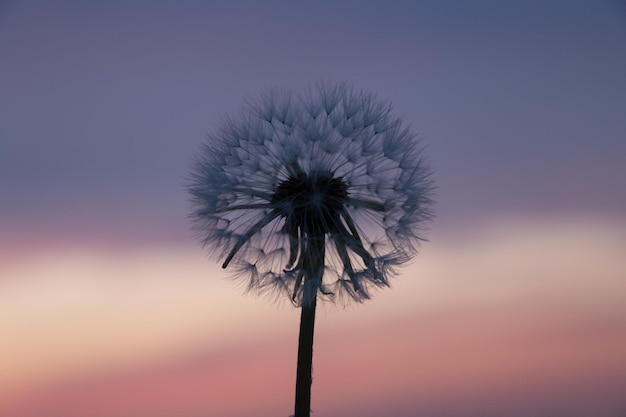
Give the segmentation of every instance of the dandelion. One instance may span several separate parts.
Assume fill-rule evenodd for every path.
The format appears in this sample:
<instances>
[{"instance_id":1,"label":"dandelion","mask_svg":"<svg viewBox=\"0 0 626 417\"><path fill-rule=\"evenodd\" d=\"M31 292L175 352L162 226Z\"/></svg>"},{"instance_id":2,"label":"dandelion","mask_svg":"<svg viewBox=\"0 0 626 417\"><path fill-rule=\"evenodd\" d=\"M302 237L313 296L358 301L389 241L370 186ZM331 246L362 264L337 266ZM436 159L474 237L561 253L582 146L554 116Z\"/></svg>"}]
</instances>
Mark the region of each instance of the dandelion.
<instances>
[{"instance_id":1,"label":"dandelion","mask_svg":"<svg viewBox=\"0 0 626 417\"><path fill-rule=\"evenodd\" d=\"M432 200L433 182L416 135L391 115L391 106L369 93L355 90L346 85L319 84L302 93L272 91L251 102L234 118L226 118L203 146L202 151L194 162L189 186L193 207L192 218L206 248L251 291L288 299L302 309L299 341L295 417L309 416L313 334L316 300L361 302L370 298L373 290L389 286L390 278L415 255L426 222L432 218Z\"/></svg>"}]
</instances>

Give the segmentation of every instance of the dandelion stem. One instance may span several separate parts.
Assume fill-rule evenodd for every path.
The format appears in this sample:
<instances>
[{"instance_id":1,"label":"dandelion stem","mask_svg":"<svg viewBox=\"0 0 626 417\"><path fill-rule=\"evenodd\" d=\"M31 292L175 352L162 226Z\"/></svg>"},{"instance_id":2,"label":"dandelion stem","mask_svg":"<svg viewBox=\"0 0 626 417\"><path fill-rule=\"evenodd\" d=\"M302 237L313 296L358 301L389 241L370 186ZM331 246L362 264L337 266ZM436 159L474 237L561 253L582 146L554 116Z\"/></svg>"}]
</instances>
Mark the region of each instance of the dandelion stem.
<instances>
[{"instance_id":1,"label":"dandelion stem","mask_svg":"<svg viewBox=\"0 0 626 417\"><path fill-rule=\"evenodd\" d=\"M316 304L316 298L308 305L302 305L301 310L297 369L296 384L295 413L295 417L310 417L312 374L313 341Z\"/></svg>"},{"instance_id":2,"label":"dandelion stem","mask_svg":"<svg viewBox=\"0 0 626 417\"><path fill-rule=\"evenodd\" d=\"M294 417L310 417L312 374L313 343L317 290L322 281L322 277L324 269L325 247L325 236L322 232L306 239L306 247L302 254L303 258L303 268L305 272L302 301L298 349L296 384L295 412Z\"/></svg>"}]
</instances>

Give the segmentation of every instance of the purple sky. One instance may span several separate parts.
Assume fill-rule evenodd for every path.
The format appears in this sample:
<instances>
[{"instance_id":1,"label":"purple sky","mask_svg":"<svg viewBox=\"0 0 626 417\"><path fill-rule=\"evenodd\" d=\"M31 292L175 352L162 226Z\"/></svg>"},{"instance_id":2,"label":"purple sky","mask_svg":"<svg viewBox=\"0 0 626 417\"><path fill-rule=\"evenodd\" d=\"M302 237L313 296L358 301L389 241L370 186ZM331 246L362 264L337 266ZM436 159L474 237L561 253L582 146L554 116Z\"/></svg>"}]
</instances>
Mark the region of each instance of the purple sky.
<instances>
[{"instance_id":1,"label":"purple sky","mask_svg":"<svg viewBox=\"0 0 626 417\"><path fill-rule=\"evenodd\" d=\"M0 1L0 336L0 407L18 407L20 417L160 417L164 415L208 415L288 415L291 407L297 313L242 294L217 266L207 261L190 229L185 184L191 159L221 116L237 110L243 99L272 86L302 88L319 80L348 81L392 101L397 112L424 138L438 184L437 218L417 262L403 272L391 290L357 310L322 312L316 330L314 403L322 415L372 413L408 417L419 411L438 417L502 415L521 417L552 415L613 417L624 409L626 311L624 307L626 263L626 6L623 1L326 1L306 2L270 1ZM246 391L260 403L241 402L240 381L254 387ZM233 361L222 360L214 352L235 352ZM207 397L207 386L216 388L219 402Z\"/></svg>"},{"instance_id":2,"label":"purple sky","mask_svg":"<svg viewBox=\"0 0 626 417\"><path fill-rule=\"evenodd\" d=\"M64 1L52 3L26 1L5 3L0 10L0 152L1 217L2 239L43 241L52 234L58 239L117 240L123 230L124 239L188 241L184 189L189 160L220 116L237 108L242 98L270 86L302 87L317 80L347 80L393 101L398 112L426 139L439 185L439 229L507 212L584 213L622 216L626 208L624 188L626 145L626 9L615 1L526 2L329 2L306 5L289 2L98 2Z\"/></svg>"}]
</instances>

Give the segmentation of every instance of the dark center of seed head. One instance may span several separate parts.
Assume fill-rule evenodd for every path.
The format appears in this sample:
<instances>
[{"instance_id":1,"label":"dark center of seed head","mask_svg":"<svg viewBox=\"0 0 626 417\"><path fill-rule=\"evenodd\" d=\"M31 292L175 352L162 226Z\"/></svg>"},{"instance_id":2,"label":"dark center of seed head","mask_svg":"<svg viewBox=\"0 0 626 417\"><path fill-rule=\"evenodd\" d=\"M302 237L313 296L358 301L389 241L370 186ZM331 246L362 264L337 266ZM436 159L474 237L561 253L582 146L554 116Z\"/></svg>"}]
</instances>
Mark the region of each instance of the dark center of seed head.
<instances>
[{"instance_id":1,"label":"dark center of seed head","mask_svg":"<svg viewBox=\"0 0 626 417\"><path fill-rule=\"evenodd\" d=\"M283 217L289 217L307 233L315 232L328 233L336 220L348 196L347 186L341 178L336 178L326 174L309 175L300 173L281 182L273 193L271 201Z\"/></svg>"}]
</instances>

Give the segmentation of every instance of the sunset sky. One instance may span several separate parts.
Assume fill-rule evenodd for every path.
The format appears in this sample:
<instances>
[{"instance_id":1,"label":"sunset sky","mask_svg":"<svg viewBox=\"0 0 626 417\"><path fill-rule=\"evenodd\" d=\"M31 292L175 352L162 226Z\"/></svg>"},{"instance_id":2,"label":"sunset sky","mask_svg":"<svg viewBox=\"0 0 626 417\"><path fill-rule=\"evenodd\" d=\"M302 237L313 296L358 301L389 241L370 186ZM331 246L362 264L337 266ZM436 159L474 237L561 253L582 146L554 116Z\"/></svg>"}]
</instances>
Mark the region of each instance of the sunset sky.
<instances>
[{"instance_id":1,"label":"sunset sky","mask_svg":"<svg viewBox=\"0 0 626 417\"><path fill-rule=\"evenodd\" d=\"M312 408L316 417L623 417L626 412L626 32L626 5L620 1L331 1L305 2L29 1L0 1L0 417L288 417L293 409L299 311L286 302L279 304L247 294L207 257L190 228L188 198L185 191L190 162L217 122L249 97L271 86L304 88L319 80L347 81L394 103L394 108L423 140L437 179L437 216L417 259L401 272L391 287L360 306L320 306L316 327Z\"/></svg>"}]
</instances>

